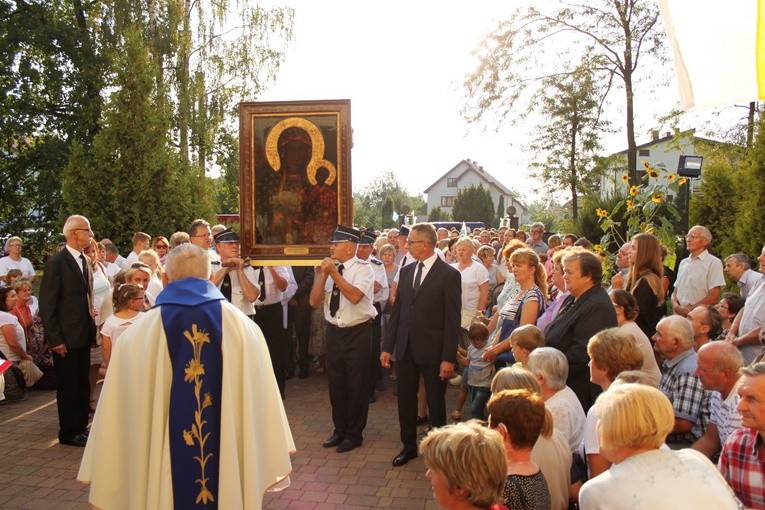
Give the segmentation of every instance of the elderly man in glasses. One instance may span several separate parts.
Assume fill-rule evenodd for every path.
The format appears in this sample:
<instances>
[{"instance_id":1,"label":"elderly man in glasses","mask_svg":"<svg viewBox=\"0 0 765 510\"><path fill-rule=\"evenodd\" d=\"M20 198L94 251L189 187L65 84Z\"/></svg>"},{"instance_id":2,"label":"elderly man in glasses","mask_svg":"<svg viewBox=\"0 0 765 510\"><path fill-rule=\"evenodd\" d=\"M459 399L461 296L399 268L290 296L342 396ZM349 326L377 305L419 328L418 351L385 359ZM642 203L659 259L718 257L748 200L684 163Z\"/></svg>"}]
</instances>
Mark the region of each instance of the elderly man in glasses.
<instances>
[{"instance_id":1,"label":"elderly man in glasses","mask_svg":"<svg viewBox=\"0 0 765 510\"><path fill-rule=\"evenodd\" d=\"M686 317L690 311L699 305L704 304L714 305L718 302L721 290L725 285L723 265L720 259L710 254L707 249L712 239L712 233L705 227L697 225L691 228L686 236L686 246L689 252L689 256L681 261L678 270L677 278L671 299L674 313Z\"/></svg>"}]
</instances>

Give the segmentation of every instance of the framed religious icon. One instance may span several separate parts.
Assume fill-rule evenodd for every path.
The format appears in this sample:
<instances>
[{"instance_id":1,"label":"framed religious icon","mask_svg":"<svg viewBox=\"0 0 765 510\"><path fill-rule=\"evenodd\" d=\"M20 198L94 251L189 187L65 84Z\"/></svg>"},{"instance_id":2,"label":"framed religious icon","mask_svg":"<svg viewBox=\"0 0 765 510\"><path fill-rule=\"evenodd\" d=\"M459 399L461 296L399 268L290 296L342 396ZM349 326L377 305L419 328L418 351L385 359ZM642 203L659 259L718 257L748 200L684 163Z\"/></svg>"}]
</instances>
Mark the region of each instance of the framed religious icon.
<instances>
[{"instance_id":1,"label":"framed religious icon","mask_svg":"<svg viewBox=\"0 0 765 510\"><path fill-rule=\"evenodd\" d=\"M241 103L239 107L240 135L240 214L242 251L255 265L314 265L328 255L332 234L338 224L352 225L350 100L326 100L321 101L267 102Z\"/></svg>"}]
</instances>

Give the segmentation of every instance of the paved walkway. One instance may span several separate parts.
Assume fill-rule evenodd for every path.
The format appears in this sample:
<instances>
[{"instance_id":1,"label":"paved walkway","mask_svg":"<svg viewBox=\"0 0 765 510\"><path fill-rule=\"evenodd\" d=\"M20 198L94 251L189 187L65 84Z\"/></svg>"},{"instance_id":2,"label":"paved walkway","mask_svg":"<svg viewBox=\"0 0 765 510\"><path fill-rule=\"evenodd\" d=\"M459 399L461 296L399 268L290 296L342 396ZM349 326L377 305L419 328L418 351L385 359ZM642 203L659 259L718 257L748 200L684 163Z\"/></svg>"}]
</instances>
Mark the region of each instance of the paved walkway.
<instances>
[{"instance_id":1,"label":"paved walkway","mask_svg":"<svg viewBox=\"0 0 765 510\"><path fill-rule=\"evenodd\" d=\"M436 509L421 459L412 460L404 467L392 469L391 460L400 450L394 386L378 394L377 403L371 404L364 444L350 453L342 454L321 447L321 442L332 432L326 376L313 374L303 381L296 378L287 381L286 409L297 448L293 461L292 485L282 492L266 494L263 507L270 509L368 509L383 508ZM25 402L0 406L0 509L87 509L87 487L75 481L83 449L59 445L57 441L57 415L54 392L29 392ZM451 408L456 396L456 388L450 387L447 393L447 409Z\"/></svg>"}]
</instances>

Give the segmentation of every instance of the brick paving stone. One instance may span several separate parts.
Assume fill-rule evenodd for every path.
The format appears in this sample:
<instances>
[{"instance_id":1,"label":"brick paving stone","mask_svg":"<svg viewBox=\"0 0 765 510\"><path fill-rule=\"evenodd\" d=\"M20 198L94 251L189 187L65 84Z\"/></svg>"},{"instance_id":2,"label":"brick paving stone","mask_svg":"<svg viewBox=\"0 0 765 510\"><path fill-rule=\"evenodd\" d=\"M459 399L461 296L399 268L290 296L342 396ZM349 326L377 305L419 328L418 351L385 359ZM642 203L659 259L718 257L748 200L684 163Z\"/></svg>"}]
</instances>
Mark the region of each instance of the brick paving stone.
<instances>
[{"instance_id":1,"label":"brick paving stone","mask_svg":"<svg viewBox=\"0 0 765 510\"><path fill-rule=\"evenodd\" d=\"M330 448L322 448L321 442L332 433L331 415L325 375L313 375L303 380L295 378L287 381L285 407L297 448L293 461L292 485L281 492L267 493L264 498L264 508L298 510L329 510L335 508L343 510L385 508L436 509L422 459L415 459L400 468L392 468L391 461L400 450L396 400L392 393L395 385L377 394L377 402L371 405L363 444L351 453L339 454ZM0 406L0 455L6 468L0 475L0 506L3 510L56 508L65 510L87 508L88 487L75 480L83 450L58 444L57 437L58 428L55 392L33 392L22 402ZM447 389L447 403L453 402L457 395L456 387Z\"/></svg>"}]
</instances>

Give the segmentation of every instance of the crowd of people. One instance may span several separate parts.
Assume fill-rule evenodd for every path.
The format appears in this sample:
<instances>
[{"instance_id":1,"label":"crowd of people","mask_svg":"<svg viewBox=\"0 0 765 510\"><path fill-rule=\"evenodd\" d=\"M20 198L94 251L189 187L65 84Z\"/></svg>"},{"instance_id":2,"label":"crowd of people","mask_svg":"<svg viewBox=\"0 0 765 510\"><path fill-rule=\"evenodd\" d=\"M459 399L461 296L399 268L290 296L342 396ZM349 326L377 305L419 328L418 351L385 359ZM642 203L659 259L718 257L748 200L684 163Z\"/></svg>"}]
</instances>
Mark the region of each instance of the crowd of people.
<instances>
[{"instance_id":1,"label":"crowd of people","mask_svg":"<svg viewBox=\"0 0 765 510\"><path fill-rule=\"evenodd\" d=\"M83 253L81 273L92 278L86 293L61 305L61 289L75 284L52 276L80 262L53 256L46 265L38 303L31 292L35 268L21 255L22 239L9 238L0 266L4 286L0 302L0 352L19 367L28 386L57 388L61 444L86 446L88 414L96 412L95 385L109 371L123 334L167 294L165 264L177 247L187 242L202 249L210 261L210 285L262 331L278 395L286 398L286 379L327 372L333 430L321 445L343 453L362 447L369 409L379 393L395 380L402 451L391 461L396 468L422 455L438 503L447 508L587 508L635 508L703 506L765 508L765 476L759 451L765 435L765 361L761 361L765 339L765 246L759 257L759 272L744 253L729 254L723 261L708 251L713 235L703 226L693 226L685 237L687 253L674 271L664 265L666 249L651 233L640 233L619 247L614 275L604 275L603 260L587 240L571 234L545 235L545 225L534 222L526 232L507 228L461 233L423 223L380 231L339 225L331 240L329 256L316 267L254 266L240 256L238 233L197 219L188 230L166 237L134 233L131 253L124 259L109 239L94 240L88 226L65 229L68 243L61 249ZM460 387L451 413L446 401L447 384ZM492 454L504 459L498 479ZM725 292L727 274L739 292ZM473 422L461 423L466 402ZM70 337L93 338L94 342L72 343ZM93 311L75 321L69 320L83 309ZM475 452L474 441L488 447Z\"/></svg>"}]
</instances>

